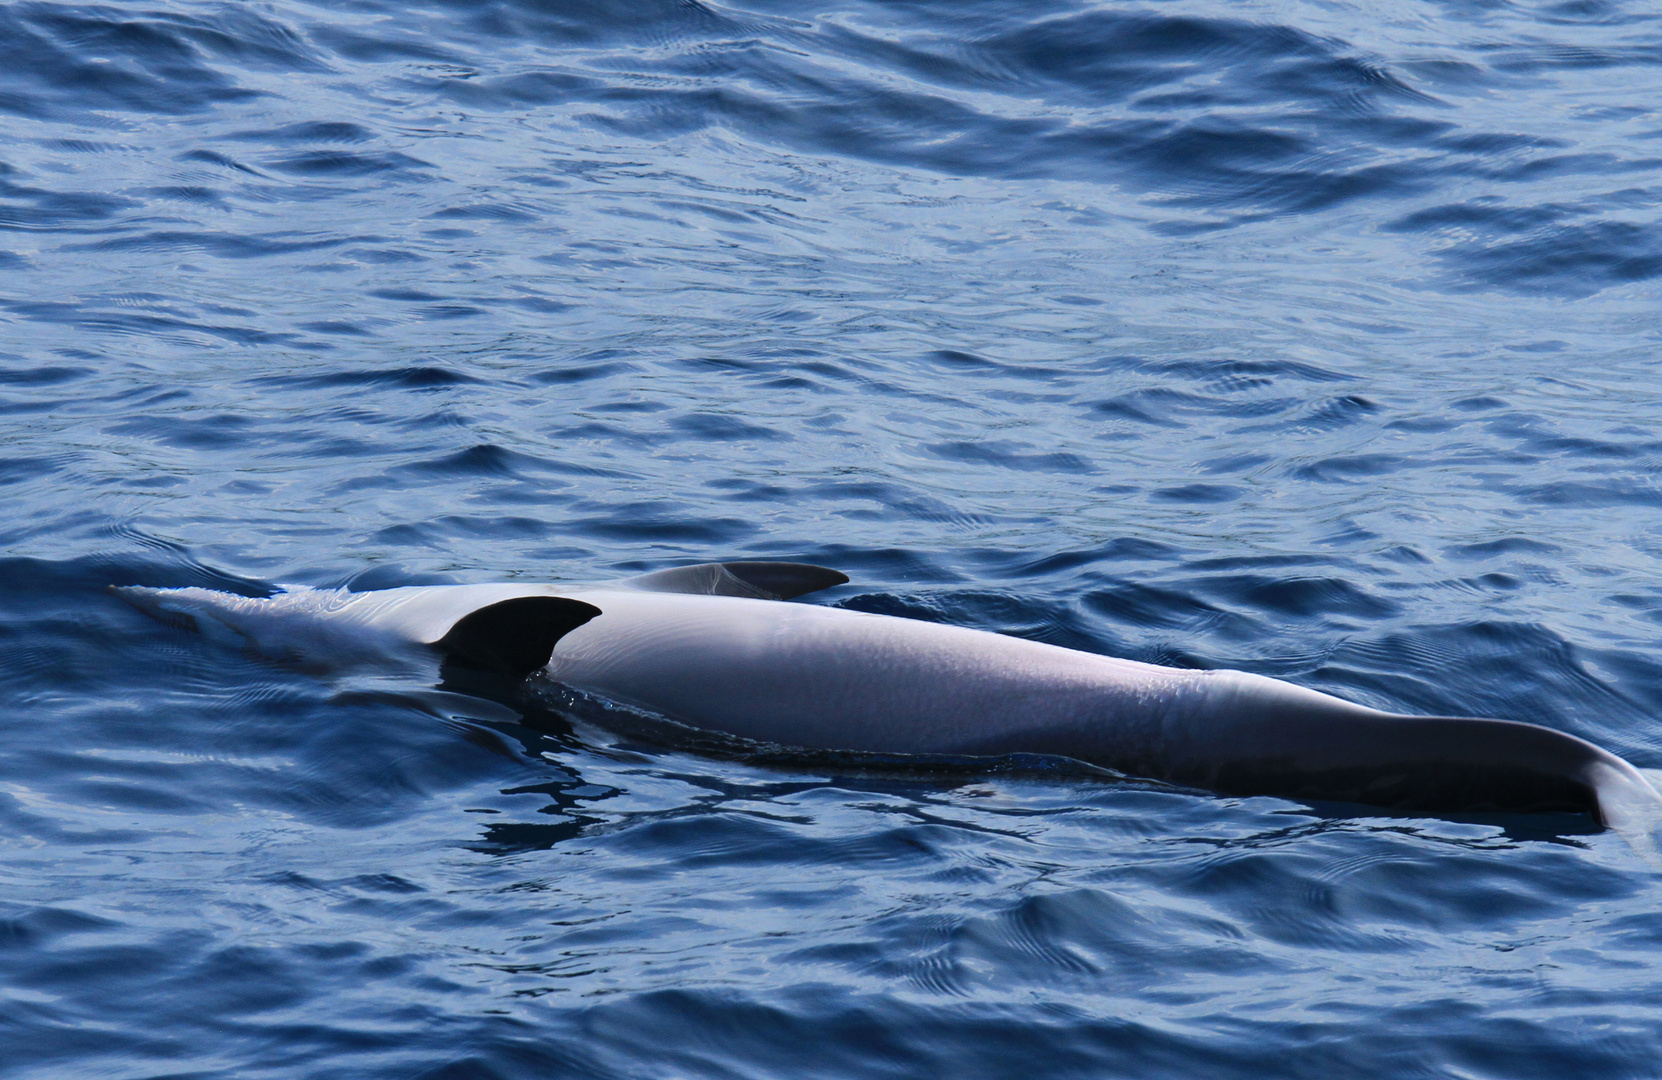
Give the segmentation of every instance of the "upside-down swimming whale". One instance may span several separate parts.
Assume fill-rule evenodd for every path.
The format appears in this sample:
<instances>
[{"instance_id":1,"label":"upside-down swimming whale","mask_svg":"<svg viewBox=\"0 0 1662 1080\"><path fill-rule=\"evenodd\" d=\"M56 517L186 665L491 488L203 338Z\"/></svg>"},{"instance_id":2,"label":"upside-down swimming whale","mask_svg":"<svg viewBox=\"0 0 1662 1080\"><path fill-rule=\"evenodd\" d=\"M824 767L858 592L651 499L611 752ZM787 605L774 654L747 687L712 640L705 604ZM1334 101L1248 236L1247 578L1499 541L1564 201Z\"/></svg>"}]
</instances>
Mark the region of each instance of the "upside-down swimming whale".
<instances>
[{"instance_id":1,"label":"upside-down swimming whale","mask_svg":"<svg viewBox=\"0 0 1662 1080\"><path fill-rule=\"evenodd\" d=\"M665 570L602 585L487 584L398 588L360 593L296 587L262 600L199 588L118 587L111 591L159 618L233 640L265 656L320 668L437 654L450 663L518 678L543 670L558 682L689 724L759 741L810 748L903 754L1000 755L1019 753L1062 755L1121 772L1236 795L1270 795L1434 812L1567 810L1586 813L1628 835L1647 834L1662 820L1662 797L1629 762L1581 738L1524 722L1390 714L1275 679L1235 670L1185 670L1108 657L961 627L784 601L849 580L838 571L794 563L727 562Z\"/></svg>"}]
</instances>

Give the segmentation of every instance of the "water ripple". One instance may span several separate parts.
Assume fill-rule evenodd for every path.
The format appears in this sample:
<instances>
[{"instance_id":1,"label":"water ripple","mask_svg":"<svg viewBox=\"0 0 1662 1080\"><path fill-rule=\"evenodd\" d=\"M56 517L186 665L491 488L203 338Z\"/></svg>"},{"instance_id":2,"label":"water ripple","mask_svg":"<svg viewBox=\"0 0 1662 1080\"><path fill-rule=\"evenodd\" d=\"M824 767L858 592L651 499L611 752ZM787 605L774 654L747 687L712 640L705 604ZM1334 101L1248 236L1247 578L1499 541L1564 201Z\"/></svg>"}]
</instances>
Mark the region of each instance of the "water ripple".
<instances>
[{"instance_id":1,"label":"water ripple","mask_svg":"<svg viewBox=\"0 0 1662 1080\"><path fill-rule=\"evenodd\" d=\"M1575 815L1444 820L1179 790L1038 758L969 763L736 750L542 688L522 716L408 672L321 679L155 623L104 592L108 584L197 585L262 596L283 582L363 589L485 580L587 581L719 557L810 559L852 576L823 602L1181 666L1256 670L1391 710L1525 719L1594 739L1648 768L1662 764L1656 344L1659 35L1657 12L1631 1L1378 7L1308 3L709 3L684 0L243 6L168 0L148 5L0 2L0 483L12 512L1 530L0 973L9 1072L229 1076L1280 1076L1651 1077L1658 1056L1656 872Z\"/></svg>"}]
</instances>

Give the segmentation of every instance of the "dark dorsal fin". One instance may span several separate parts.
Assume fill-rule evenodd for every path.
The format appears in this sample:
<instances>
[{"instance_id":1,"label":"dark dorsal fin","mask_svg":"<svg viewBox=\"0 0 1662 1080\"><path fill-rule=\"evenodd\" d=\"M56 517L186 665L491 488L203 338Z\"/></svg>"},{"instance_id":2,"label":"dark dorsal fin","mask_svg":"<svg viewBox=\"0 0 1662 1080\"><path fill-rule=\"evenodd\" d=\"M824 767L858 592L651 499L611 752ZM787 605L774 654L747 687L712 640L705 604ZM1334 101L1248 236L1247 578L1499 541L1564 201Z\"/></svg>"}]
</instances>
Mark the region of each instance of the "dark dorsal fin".
<instances>
[{"instance_id":1,"label":"dark dorsal fin","mask_svg":"<svg viewBox=\"0 0 1662 1080\"><path fill-rule=\"evenodd\" d=\"M632 588L650 591L785 600L847 582L849 577L837 571L808 564L781 562L740 562L698 564L658 571L626 579L618 584Z\"/></svg>"},{"instance_id":2,"label":"dark dorsal fin","mask_svg":"<svg viewBox=\"0 0 1662 1080\"><path fill-rule=\"evenodd\" d=\"M460 619L435 646L451 660L471 668L523 678L549 664L555 644L565 635L601 614L601 609L581 601L558 597L536 596L510 599L486 606Z\"/></svg>"},{"instance_id":3,"label":"dark dorsal fin","mask_svg":"<svg viewBox=\"0 0 1662 1080\"><path fill-rule=\"evenodd\" d=\"M733 576L753 587L766 592L779 599L785 600L846 583L850 580L847 575L836 570L809 564L782 562L741 561L720 564Z\"/></svg>"}]
</instances>

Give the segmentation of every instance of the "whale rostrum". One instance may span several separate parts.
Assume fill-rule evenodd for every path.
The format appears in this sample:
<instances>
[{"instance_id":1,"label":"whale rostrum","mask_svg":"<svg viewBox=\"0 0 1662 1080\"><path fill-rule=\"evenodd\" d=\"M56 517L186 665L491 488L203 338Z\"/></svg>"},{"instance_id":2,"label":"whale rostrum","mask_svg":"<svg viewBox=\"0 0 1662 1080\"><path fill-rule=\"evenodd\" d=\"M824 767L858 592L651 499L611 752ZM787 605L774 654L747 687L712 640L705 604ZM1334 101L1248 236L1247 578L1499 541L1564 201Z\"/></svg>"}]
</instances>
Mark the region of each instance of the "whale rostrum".
<instances>
[{"instance_id":1,"label":"whale rostrum","mask_svg":"<svg viewBox=\"0 0 1662 1080\"><path fill-rule=\"evenodd\" d=\"M848 581L835 570L795 563L729 562L685 566L600 585L492 584L406 587L360 593L295 586L265 599L194 588L117 587L111 591L158 618L316 669L437 654L448 663L518 678L543 670L560 683L688 724L758 741L817 749L936 755L1059 754L1117 771L1234 795L1271 795L1427 812L1582 811L1627 834L1649 833L1662 818L1662 797L1629 762L1583 739L1538 725L1494 719L1398 715L1246 671L1178 669L1104 656L967 628L823 606L780 602Z\"/></svg>"}]
</instances>

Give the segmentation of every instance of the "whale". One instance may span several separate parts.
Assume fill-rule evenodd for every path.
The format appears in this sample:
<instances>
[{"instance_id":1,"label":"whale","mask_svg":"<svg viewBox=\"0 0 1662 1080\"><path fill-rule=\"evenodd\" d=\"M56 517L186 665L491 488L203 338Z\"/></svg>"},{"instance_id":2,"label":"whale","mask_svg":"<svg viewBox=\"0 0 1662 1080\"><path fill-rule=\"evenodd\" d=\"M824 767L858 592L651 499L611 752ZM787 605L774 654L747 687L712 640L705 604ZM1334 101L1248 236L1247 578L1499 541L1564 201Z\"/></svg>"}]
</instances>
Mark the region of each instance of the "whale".
<instances>
[{"instance_id":1,"label":"whale","mask_svg":"<svg viewBox=\"0 0 1662 1080\"><path fill-rule=\"evenodd\" d=\"M1395 714L1256 673L1225 669L1181 669L1107 656L969 628L794 600L850 580L837 570L802 563L738 561L682 566L595 585L513 583L416 586L359 592L290 586L263 598L199 588L113 587L112 593L159 619L308 670L326 672L367 664L426 664L514 680L537 676L684 724L758 742L817 750L951 756L1058 755L1121 774L1229 795L1357 804L1426 814L1576 812L1629 836L1651 836L1662 819L1662 795L1634 765L1591 742L1552 728L1502 719Z\"/></svg>"}]
</instances>

